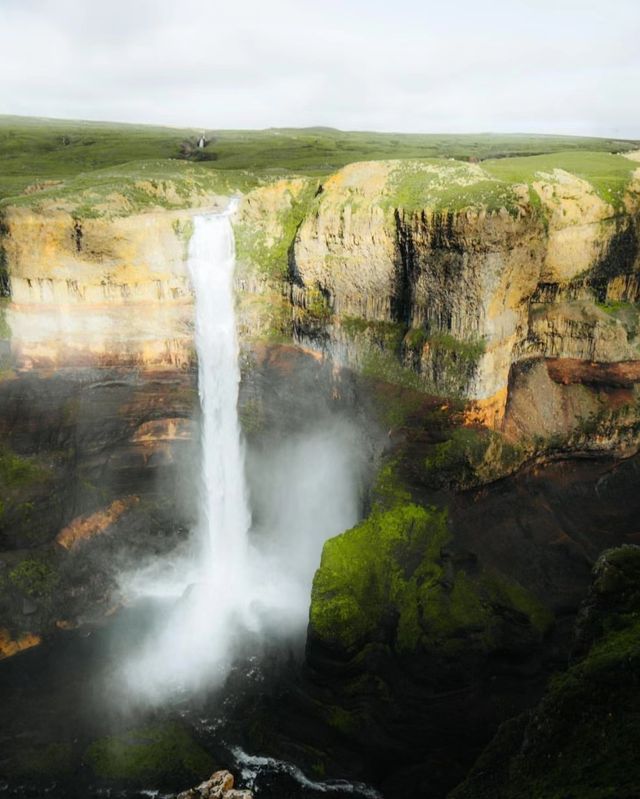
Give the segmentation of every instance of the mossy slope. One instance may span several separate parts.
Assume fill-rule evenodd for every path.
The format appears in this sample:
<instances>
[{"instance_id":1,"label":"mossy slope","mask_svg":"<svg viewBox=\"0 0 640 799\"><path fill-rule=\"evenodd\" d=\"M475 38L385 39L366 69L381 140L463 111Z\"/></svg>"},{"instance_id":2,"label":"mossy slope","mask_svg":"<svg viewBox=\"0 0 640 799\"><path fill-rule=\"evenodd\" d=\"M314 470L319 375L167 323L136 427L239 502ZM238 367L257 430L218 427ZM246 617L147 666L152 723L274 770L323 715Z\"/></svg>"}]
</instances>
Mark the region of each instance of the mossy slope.
<instances>
[{"instance_id":1,"label":"mossy slope","mask_svg":"<svg viewBox=\"0 0 640 799\"><path fill-rule=\"evenodd\" d=\"M533 713L505 724L477 763L467 781L451 794L451 799L574 799L631 799L640 795L640 762L637 757L637 745L640 738L640 548L628 546L603 554L596 567L594 586L578 624L578 657L568 670L554 677L543 700Z\"/></svg>"},{"instance_id":2,"label":"mossy slope","mask_svg":"<svg viewBox=\"0 0 640 799\"><path fill-rule=\"evenodd\" d=\"M166 723L132 730L127 733L98 740L89 746L85 754L85 760L96 777L127 784L145 785L170 783L179 786L206 777L214 767L213 759L191 736L183 727L176 723Z\"/></svg>"},{"instance_id":3,"label":"mossy slope","mask_svg":"<svg viewBox=\"0 0 640 799\"><path fill-rule=\"evenodd\" d=\"M514 622L535 637L544 633L550 622L549 616L541 605L522 588L497 574L485 573L472 560L467 562L446 547L453 536L448 526L446 510L411 503L409 491L395 478L391 465L382 470L375 493L377 498L370 516L354 528L326 542L320 566L314 580L310 613L310 635L325 646L348 655L374 641L387 643L400 655L431 651L439 657L452 657L462 650L476 649L487 651L504 645L504 626Z\"/></svg>"}]
</instances>

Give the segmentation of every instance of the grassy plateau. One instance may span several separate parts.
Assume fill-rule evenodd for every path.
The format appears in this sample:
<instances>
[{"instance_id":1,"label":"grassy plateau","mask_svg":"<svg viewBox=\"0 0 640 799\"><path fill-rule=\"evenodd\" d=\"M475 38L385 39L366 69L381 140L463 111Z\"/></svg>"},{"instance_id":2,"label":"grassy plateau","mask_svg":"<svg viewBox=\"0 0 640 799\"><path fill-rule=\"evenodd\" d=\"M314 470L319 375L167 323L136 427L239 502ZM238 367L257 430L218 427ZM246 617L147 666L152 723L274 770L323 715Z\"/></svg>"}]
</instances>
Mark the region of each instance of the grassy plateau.
<instances>
[{"instance_id":1,"label":"grassy plateau","mask_svg":"<svg viewBox=\"0 0 640 799\"><path fill-rule=\"evenodd\" d=\"M409 206L436 199L439 205L458 207L486 200L491 206L509 203L513 183L532 183L538 173L563 169L586 179L608 200L617 202L636 164L618 154L640 148L639 141L522 134L410 134L346 132L328 128L274 129L255 131L206 131L207 147L199 151L195 143L202 130L0 116L0 202L36 206L43 201L58 200L79 206L80 215L90 216L96 208L116 193L123 198L125 212L151 206L186 206L194 195L247 190L284 176L303 175L321 178L352 162L395 159L408 162L396 175L397 199Z\"/></svg>"}]
</instances>

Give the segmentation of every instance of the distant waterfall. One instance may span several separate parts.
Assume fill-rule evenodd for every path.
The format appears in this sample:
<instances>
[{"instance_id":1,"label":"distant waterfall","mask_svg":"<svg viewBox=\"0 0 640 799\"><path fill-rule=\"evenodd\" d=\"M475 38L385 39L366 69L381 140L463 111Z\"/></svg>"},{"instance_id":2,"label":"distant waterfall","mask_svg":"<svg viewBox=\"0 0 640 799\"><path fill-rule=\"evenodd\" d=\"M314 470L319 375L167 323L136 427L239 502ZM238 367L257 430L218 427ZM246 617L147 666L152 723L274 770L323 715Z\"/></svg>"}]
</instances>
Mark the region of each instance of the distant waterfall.
<instances>
[{"instance_id":1,"label":"distant waterfall","mask_svg":"<svg viewBox=\"0 0 640 799\"><path fill-rule=\"evenodd\" d=\"M229 596L242 590L247 571L248 547L248 532L251 520L247 497L243 454L237 408L240 377L234 307L233 276L235 261L234 235L229 216L234 207L230 206L226 213L195 217L194 231L190 241L188 265L196 300L195 337L199 368L199 392L202 415L201 437L202 453L200 512L206 552L203 581L212 581Z\"/></svg>"}]
</instances>

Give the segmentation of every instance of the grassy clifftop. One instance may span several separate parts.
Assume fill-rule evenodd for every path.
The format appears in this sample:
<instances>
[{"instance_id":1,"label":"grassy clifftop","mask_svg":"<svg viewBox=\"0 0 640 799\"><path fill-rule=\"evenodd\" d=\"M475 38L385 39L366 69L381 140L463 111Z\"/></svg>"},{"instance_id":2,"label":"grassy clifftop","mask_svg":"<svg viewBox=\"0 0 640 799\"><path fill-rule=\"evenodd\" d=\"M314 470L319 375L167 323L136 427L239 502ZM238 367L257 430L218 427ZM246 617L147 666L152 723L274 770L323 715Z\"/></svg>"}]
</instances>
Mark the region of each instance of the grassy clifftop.
<instances>
[{"instance_id":1,"label":"grassy clifftop","mask_svg":"<svg viewBox=\"0 0 640 799\"><path fill-rule=\"evenodd\" d=\"M211 192L243 190L288 174L325 176L352 162L388 159L456 159L463 162L492 159L508 159L509 168L497 162L486 163L492 190L501 182L519 182L518 172L564 167L566 159L588 171L595 157L581 158L585 151L602 155L596 169L617 172L623 167L606 154L631 151L640 145L633 141L556 136L473 134L461 135L346 132L323 128L293 129L271 129L260 131L206 131L209 142L201 162L196 151L185 152L185 141L193 147L200 130L106 123L40 119L0 116L0 199L12 197L12 202L30 203L47 198L67 198L89 191L99 194L98 200L119 188L139 207L161 198L173 205L192 190ZM525 156L545 155L563 152L561 162L520 163ZM144 185L150 181L171 183L164 187Z\"/></svg>"}]
</instances>

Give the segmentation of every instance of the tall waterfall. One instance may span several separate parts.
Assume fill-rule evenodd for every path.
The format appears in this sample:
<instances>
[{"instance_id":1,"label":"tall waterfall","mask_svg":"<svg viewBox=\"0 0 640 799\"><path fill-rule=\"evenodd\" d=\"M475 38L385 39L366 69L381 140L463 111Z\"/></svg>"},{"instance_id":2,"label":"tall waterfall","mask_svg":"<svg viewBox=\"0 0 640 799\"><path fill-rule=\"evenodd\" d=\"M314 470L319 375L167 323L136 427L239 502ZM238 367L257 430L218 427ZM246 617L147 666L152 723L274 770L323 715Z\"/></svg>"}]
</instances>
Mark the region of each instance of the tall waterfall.
<instances>
[{"instance_id":1,"label":"tall waterfall","mask_svg":"<svg viewBox=\"0 0 640 799\"><path fill-rule=\"evenodd\" d=\"M243 591L247 570L248 546L247 536L250 523L237 405L240 376L234 309L233 276L235 261L234 237L229 215L233 209L232 205L226 213L195 217L188 264L196 300L195 340L199 366L199 391L202 414L202 457L200 510L206 553L204 561L205 573L202 578L206 582L215 581L217 588L228 594Z\"/></svg>"},{"instance_id":2,"label":"tall waterfall","mask_svg":"<svg viewBox=\"0 0 640 799\"><path fill-rule=\"evenodd\" d=\"M301 638L306 628L312 576L319 561L323 541L357 522L359 507L353 453L357 451L348 426L310 421L309 432L294 434L252 454L252 497L257 501L259 524L252 525L237 405L240 377L234 308L233 278L235 251L230 207L222 214L195 216L187 263L195 295L195 341L199 365L199 389L201 409L201 449L198 524L190 543L196 544L196 558L190 546L122 576L123 596L160 597L164 608L124 666L124 683L133 701L159 703L172 692L221 685L240 654L251 657L259 648L258 642L280 640L294 632ZM249 545L249 527L254 537Z\"/></svg>"}]
</instances>

